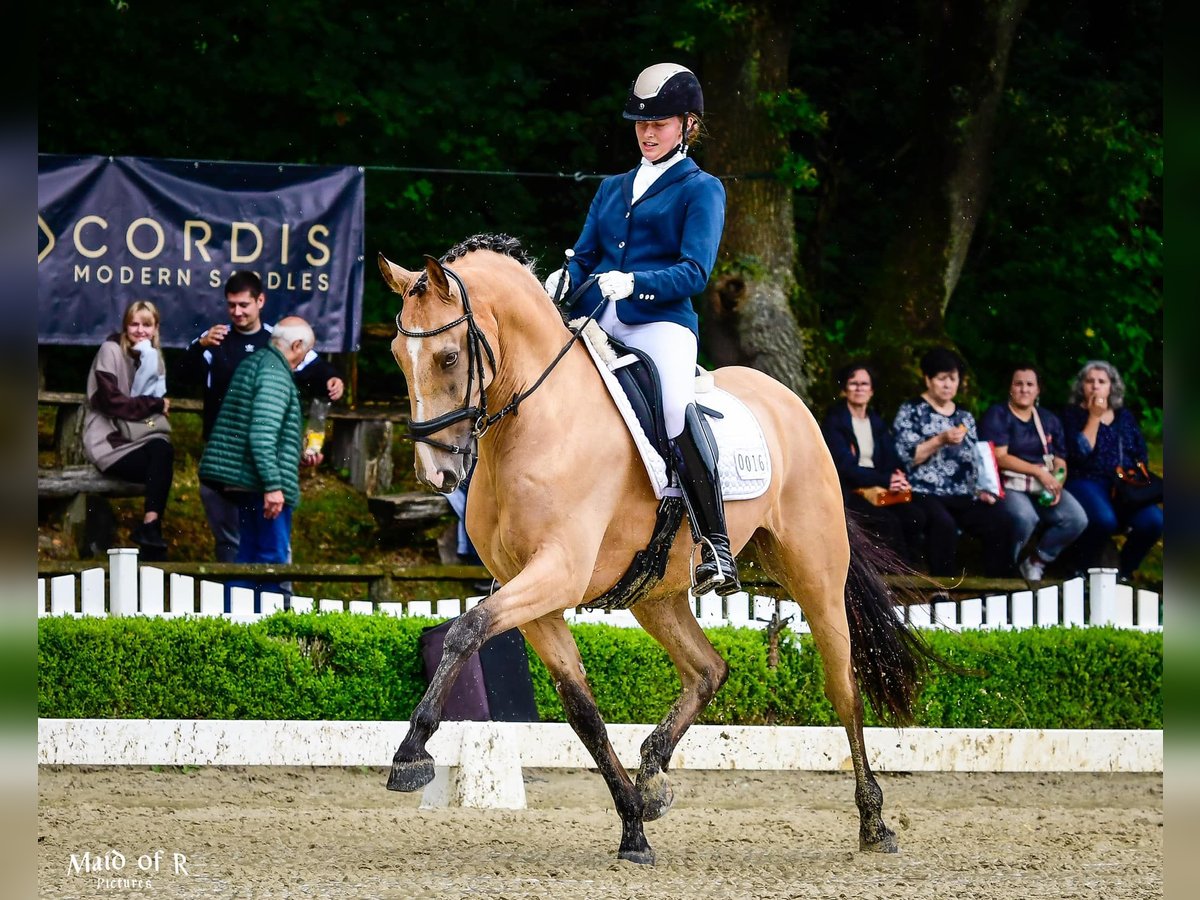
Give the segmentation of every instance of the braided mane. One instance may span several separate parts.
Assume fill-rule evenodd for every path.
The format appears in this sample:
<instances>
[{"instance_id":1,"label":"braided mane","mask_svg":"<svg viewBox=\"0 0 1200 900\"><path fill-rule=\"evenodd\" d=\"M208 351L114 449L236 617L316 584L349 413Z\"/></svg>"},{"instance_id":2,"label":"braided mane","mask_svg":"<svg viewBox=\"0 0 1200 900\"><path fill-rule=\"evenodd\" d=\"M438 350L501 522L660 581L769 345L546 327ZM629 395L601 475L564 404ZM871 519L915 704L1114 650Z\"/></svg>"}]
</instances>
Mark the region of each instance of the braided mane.
<instances>
[{"instance_id":1,"label":"braided mane","mask_svg":"<svg viewBox=\"0 0 1200 900\"><path fill-rule=\"evenodd\" d=\"M503 234L477 234L463 240L449 249L438 261L444 265L451 263L476 250L489 250L513 258L532 272L536 261L528 253L517 238ZM427 286L427 275L422 273L412 287L409 295L423 295Z\"/></svg>"}]
</instances>

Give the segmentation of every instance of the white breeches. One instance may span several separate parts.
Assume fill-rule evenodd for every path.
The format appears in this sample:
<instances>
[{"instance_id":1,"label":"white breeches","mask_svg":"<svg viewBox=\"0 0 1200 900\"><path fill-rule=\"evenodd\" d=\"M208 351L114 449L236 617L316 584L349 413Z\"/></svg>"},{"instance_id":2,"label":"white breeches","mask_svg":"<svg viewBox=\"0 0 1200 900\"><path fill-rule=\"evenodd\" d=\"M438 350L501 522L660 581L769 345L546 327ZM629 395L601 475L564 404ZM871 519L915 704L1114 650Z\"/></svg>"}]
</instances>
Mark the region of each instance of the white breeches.
<instances>
[{"instance_id":1,"label":"white breeches","mask_svg":"<svg viewBox=\"0 0 1200 900\"><path fill-rule=\"evenodd\" d=\"M598 318L599 324L605 331L621 341L648 354L656 365L662 387L665 424L669 438L675 439L684 429L686 406L695 401L695 374L697 355L697 343L695 335L690 329L673 322L659 322L640 324L625 324L618 319L615 310L616 303L609 302Z\"/></svg>"}]
</instances>

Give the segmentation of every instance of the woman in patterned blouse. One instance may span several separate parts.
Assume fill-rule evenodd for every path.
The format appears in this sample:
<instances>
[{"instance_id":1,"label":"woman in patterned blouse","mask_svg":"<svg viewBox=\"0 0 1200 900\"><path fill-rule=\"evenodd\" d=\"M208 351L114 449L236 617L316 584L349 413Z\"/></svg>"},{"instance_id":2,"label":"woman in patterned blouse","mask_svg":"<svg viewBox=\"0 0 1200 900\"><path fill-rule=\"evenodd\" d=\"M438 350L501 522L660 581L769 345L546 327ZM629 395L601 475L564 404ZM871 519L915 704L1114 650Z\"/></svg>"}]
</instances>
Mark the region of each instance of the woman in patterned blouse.
<instances>
[{"instance_id":1,"label":"woman in patterned blouse","mask_svg":"<svg viewBox=\"0 0 1200 900\"><path fill-rule=\"evenodd\" d=\"M1075 545L1079 565L1083 568L1099 565L1101 555L1111 536L1125 529L1129 531L1119 556L1119 579L1129 581L1163 531L1163 509L1157 503L1130 510L1114 503L1112 495L1116 466L1129 467L1148 460L1145 440L1133 415L1123 404L1125 386L1117 369L1106 361L1090 361L1080 371L1075 380L1070 402L1062 414L1070 471L1065 487L1079 502L1087 513L1088 527Z\"/></svg>"},{"instance_id":2,"label":"woman in patterned blouse","mask_svg":"<svg viewBox=\"0 0 1200 900\"><path fill-rule=\"evenodd\" d=\"M976 490L976 426L973 416L954 402L965 366L960 356L947 348L936 348L924 354L921 363L926 389L920 396L901 405L893 425L897 453L908 472L914 503L921 505L927 522L926 541L930 574L937 576L956 576L956 557L959 528L976 536L983 545L985 575L1001 578L1009 573L1007 520L995 508L996 496Z\"/></svg>"}]
</instances>

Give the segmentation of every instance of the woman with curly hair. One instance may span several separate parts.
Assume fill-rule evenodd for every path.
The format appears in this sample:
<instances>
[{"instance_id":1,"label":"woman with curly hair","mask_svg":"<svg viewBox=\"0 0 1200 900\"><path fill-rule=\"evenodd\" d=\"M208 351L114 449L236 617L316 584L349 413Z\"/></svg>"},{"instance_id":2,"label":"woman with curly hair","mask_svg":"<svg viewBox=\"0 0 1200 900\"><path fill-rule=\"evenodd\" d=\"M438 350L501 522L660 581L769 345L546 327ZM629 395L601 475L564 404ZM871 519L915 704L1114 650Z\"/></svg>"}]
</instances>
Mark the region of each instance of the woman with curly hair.
<instances>
[{"instance_id":1,"label":"woman with curly hair","mask_svg":"<svg viewBox=\"0 0 1200 900\"><path fill-rule=\"evenodd\" d=\"M1065 487L1084 509L1088 518L1088 526L1076 545L1077 560L1082 568L1097 566L1111 536L1127 530L1128 534L1119 554L1119 579L1130 580L1163 531L1163 509L1157 502L1133 508L1116 501L1114 494L1117 467L1127 468L1148 462L1146 442L1134 416L1124 405L1125 385L1117 369L1108 361L1094 360L1083 365L1074 382L1069 403L1062 413L1070 471Z\"/></svg>"}]
</instances>

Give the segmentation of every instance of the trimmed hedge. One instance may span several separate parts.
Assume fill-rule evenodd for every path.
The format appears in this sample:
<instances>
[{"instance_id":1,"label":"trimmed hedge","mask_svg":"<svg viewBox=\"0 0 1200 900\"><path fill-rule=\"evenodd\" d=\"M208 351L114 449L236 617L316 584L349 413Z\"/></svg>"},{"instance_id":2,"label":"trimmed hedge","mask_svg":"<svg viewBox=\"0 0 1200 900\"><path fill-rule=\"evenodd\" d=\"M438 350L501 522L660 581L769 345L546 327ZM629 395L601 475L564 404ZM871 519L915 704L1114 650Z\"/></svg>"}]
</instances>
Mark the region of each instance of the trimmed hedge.
<instances>
[{"instance_id":1,"label":"trimmed hedge","mask_svg":"<svg viewBox=\"0 0 1200 900\"><path fill-rule=\"evenodd\" d=\"M435 620L377 615L283 613L251 625L235 625L221 619L89 618L44 618L39 621L38 715L50 718L222 718L388 720L407 719L425 687L419 650L420 633ZM918 701L918 725L932 727L1082 728L1162 728L1163 635L1105 628L1051 628L996 632L924 633L936 652L960 666L981 671L980 677L935 670ZM730 677L700 721L726 724L837 725L832 707L824 697L820 659L810 638L782 634L779 666L768 668L765 632L725 627L706 632L731 667ZM644 631L580 624L572 628L603 716L610 722L656 722L663 717L678 693L680 683L665 652ZM539 713L544 721L563 721L563 712L545 668L531 653L531 669Z\"/></svg>"}]
</instances>

